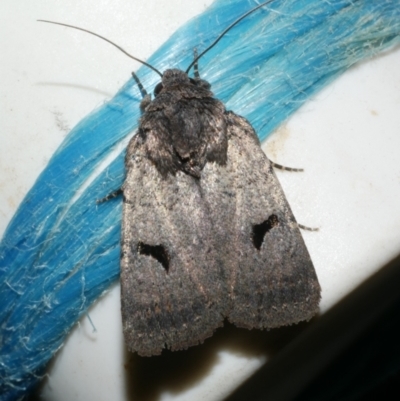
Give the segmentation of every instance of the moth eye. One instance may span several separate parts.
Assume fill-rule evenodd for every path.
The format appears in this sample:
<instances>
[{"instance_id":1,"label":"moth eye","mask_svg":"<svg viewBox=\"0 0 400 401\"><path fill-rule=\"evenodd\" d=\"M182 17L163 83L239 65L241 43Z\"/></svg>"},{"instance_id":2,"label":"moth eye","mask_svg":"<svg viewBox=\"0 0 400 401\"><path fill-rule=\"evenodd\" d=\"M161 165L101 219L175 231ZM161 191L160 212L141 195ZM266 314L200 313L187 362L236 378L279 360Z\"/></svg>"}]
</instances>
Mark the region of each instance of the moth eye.
<instances>
[{"instance_id":1,"label":"moth eye","mask_svg":"<svg viewBox=\"0 0 400 401\"><path fill-rule=\"evenodd\" d=\"M157 84L154 90L154 96L156 96L160 93L163 88L163 84L161 82Z\"/></svg>"},{"instance_id":2,"label":"moth eye","mask_svg":"<svg viewBox=\"0 0 400 401\"><path fill-rule=\"evenodd\" d=\"M268 219L261 223L253 226L252 240L254 245L257 250L260 250L261 247L265 237L266 233L270 231L271 229L279 224L279 221L277 216L273 214Z\"/></svg>"},{"instance_id":3,"label":"moth eye","mask_svg":"<svg viewBox=\"0 0 400 401\"><path fill-rule=\"evenodd\" d=\"M138 253L144 255L150 256L157 260L163 267L166 271L168 274L169 266L169 256L164 246L160 245L155 245L157 246L147 244L140 242L139 241L138 248Z\"/></svg>"}]
</instances>

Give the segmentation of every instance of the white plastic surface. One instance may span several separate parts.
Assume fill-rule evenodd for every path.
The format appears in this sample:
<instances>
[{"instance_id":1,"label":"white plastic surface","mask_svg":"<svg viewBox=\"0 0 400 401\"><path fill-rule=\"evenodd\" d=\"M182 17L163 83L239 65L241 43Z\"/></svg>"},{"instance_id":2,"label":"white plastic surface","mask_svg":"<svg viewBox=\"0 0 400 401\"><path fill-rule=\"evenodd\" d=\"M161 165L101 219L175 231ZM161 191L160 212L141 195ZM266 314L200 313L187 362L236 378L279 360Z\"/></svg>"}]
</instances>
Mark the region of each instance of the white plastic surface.
<instances>
[{"instance_id":1,"label":"white plastic surface","mask_svg":"<svg viewBox=\"0 0 400 401\"><path fill-rule=\"evenodd\" d=\"M310 101L273 135L264 147L272 160L284 165L305 168L305 173L277 172L297 220L304 225L321 228L318 233L303 232L323 289L321 307L322 314L399 252L400 234L400 49L395 49L354 67ZM0 232L4 231L16 208L70 128L96 107L112 97L137 66L114 48L97 39L76 31L35 22L39 18L65 22L90 29L113 40L144 60L180 26L192 16L203 11L212 0L187 2L183 0L107 0L76 2L33 0L25 3L3 0L0 4L0 40L2 59L0 79L1 116L0 143ZM116 285L90 310L90 316L97 330L95 334L87 317L75 328L51 365L42 393L45 399L54 401L158 399L167 400L220 400L268 359L268 343L278 334L241 330L231 327L221 329L202 346L160 358L141 358L126 353L123 342L119 306L119 289Z\"/></svg>"}]
</instances>

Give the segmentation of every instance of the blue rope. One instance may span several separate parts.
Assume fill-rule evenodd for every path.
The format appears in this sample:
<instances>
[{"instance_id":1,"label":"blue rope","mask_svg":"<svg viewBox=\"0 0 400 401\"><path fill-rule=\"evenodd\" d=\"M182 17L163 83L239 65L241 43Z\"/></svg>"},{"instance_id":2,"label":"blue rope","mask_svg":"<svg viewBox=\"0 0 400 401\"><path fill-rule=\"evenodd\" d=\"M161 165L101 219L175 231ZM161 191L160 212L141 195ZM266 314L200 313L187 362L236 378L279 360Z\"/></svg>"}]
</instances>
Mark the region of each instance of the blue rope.
<instances>
[{"instance_id":1,"label":"blue rope","mask_svg":"<svg viewBox=\"0 0 400 401\"><path fill-rule=\"evenodd\" d=\"M65 336L85 311L119 276L121 200L117 198L97 206L96 201L121 186L124 177L123 154L119 155L83 192L73 203L77 192L92 174L94 170L114 148L137 128L141 96L133 80L129 80L112 100L89 115L71 131L25 198L9 225L0 245L0 379L0 400L13 400L22 396L35 385L43 374L47 363L63 343ZM336 0L331 2L318 0L277 0L248 17L226 35L221 42L200 60L200 76L210 82L215 95L231 109L250 120L262 140L310 97L356 62L398 43L400 39L400 0ZM217 0L210 8L177 31L148 61L161 71L171 67L185 69L192 60L194 47L200 51L213 41L224 28L257 4L255 0ZM151 90L160 79L153 71L142 67L137 73L145 87Z\"/></svg>"}]
</instances>

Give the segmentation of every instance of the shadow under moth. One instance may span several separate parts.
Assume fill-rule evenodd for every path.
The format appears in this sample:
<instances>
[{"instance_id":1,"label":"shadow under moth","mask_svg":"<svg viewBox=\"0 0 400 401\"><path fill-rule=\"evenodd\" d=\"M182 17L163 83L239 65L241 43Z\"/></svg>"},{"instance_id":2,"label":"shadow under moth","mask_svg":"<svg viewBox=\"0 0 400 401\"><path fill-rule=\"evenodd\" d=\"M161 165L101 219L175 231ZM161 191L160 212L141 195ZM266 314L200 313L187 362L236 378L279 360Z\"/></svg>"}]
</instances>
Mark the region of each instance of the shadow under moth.
<instances>
[{"instance_id":1,"label":"shadow under moth","mask_svg":"<svg viewBox=\"0 0 400 401\"><path fill-rule=\"evenodd\" d=\"M121 302L124 336L129 350L144 356L159 355L163 349L181 350L203 342L227 319L239 327L263 329L283 326L310 319L318 310L320 287L313 265L297 224L270 162L262 150L255 131L246 119L226 110L223 103L214 98L208 82L199 78L197 60L216 43L233 26L267 2L251 10L228 27L210 47L197 56L187 70L169 69L162 74L150 65L129 55L156 71L163 79L155 88L153 101L146 93L135 74L133 76L144 96L141 106L143 112L137 134L130 140L125 157L126 178L121 190L123 197L121 275ZM194 78L188 77L188 71L194 66Z\"/></svg>"}]
</instances>

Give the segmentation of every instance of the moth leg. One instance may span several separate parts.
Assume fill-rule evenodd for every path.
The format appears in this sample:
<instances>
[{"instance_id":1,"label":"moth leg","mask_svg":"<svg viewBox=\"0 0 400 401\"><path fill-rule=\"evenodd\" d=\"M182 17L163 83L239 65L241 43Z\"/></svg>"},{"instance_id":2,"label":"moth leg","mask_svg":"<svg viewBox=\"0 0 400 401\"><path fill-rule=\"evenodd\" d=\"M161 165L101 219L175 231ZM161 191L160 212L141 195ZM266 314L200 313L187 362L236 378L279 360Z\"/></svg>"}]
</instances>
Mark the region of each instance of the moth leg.
<instances>
[{"instance_id":1,"label":"moth leg","mask_svg":"<svg viewBox=\"0 0 400 401\"><path fill-rule=\"evenodd\" d=\"M297 223L299 224L297 224L299 228L307 231L319 231L319 229L317 226L316 228L305 226L301 224Z\"/></svg>"},{"instance_id":2,"label":"moth leg","mask_svg":"<svg viewBox=\"0 0 400 401\"><path fill-rule=\"evenodd\" d=\"M122 188L120 188L118 189L113 191L104 197L102 198L97 200L96 203L99 204L110 200L119 196L123 194L123 192Z\"/></svg>"},{"instance_id":3,"label":"moth leg","mask_svg":"<svg viewBox=\"0 0 400 401\"><path fill-rule=\"evenodd\" d=\"M271 165L275 168L286 171L295 172L303 172L304 170L305 169L299 168L293 168L284 166L274 162L270 160Z\"/></svg>"},{"instance_id":4,"label":"moth leg","mask_svg":"<svg viewBox=\"0 0 400 401\"><path fill-rule=\"evenodd\" d=\"M194 72L194 80L195 80L197 85L202 87L206 89L210 89L211 86L210 83L205 80L201 79L200 77L198 65L198 58L197 60L198 53L196 48L193 50L194 54L194 62L193 66Z\"/></svg>"},{"instance_id":5,"label":"moth leg","mask_svg":"<svg viewBox=\"0 0 400 401\"><path fill-rule=\"evenodd\" d=\"M200 76L198 66L198 62L197 57L198 55L197 48L194 48L193 52L194 54L194 58L195 62L193 67L194 69L194 78L196 79L200 79Z\"/></svg>"},{"instance_id":6,"label":"moth leg","mask_svg":"<svg viewBox=\"0 0 400 401\"><path fill-rule=\"evenodd\" d=\"M137 85L140 91L143 98L144 98L149 95L148 94L146 90L143 86L137 75L133 72L131 74Z\"/></svg>"},{"instance_id":7,"label":"moth leg","mask_svg":"<svg viewBox=\"0 0 400 401\"><path fill-rule=\"evenodd\" d=\"M137 85L141 93L143 99L142 100L140 104L140 108L143 113L147 107L151 102L151 97L143 86L137 75L133 72L131 74Z\"/></svg>"},{"instance_id":8,"label":"moth leg","mask_svg":"<svg viewBox=\"0 0 400 401\"><path fill-rule=\"evenodd\" d=\"M277 168L281 170L293 172L302 172L305 170L301 168L294 168L283 166L274 162L270 160L271 165L275 168ZM317 228L305 226L301 224L297 224L299 228L308 231L319 231L319 228Z\"/></svg>"}]
</instances>

